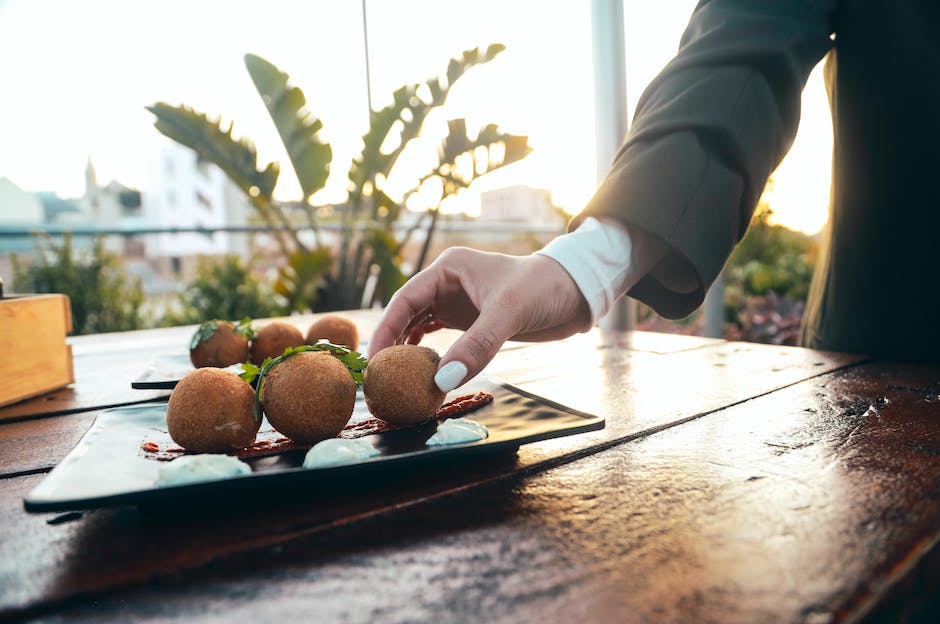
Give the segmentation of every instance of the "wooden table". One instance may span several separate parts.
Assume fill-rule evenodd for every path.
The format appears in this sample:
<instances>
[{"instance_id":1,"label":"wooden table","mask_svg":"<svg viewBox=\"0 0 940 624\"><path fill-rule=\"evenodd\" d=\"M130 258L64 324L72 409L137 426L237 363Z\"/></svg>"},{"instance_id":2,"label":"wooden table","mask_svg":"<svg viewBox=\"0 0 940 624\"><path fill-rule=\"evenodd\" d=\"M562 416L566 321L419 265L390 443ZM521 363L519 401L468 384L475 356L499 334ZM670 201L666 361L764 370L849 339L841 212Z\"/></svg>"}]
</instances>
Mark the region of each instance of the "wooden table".
<instances>
[{"instance_id":1,"label":"wooden table","mask_svg":"<svg viewBox=\"0 0 940 624\"><path fill-rule=\"evenodd\" d=\"M523 446L516 455L312 492L258 499L218 508L180 508L154 515L129 507L72 513L29 514L22 500L73 447L103 407L166 398L168 392L131 390L129 384L151 355L182 352L192 327L73 338L77 382L72 388L0 410L0 619L103 621L542 622L784 622L929 621L940 602L940 368L876 361L863 356L649 333L580 335L559 343L507 346L488 370L531 392L607 419L603 430ZM376 319L373 312L351 312L367 337ZM442 331L428 338L443 350L456 334ZM310 316L289 319L305 330Z\"/></svg>"}]
</instances>

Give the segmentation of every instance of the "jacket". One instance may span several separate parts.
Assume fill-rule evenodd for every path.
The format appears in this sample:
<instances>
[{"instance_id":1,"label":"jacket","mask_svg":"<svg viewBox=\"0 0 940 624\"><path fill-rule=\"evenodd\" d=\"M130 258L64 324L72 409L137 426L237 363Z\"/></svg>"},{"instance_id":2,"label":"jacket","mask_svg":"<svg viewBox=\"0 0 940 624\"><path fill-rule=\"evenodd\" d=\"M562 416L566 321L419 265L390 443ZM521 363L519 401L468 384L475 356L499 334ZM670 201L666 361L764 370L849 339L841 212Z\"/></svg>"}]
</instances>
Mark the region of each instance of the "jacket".
<instances>
[{"instance_id":1,"label":"jacket","mask_svg":"<svg viewBox=\"0 0 940 624\"><path fill-rule=\"evenodd\" d=\"M815 348L857 352L910 361L940 361L940 327L933 310L940 258L940 208L933 184L939 159L934 156L940 133L940 2L930 0L782 1L752 0L706 0L698 4L682 37L678 53L642 94L630 130L608 173L580 216L611 217L666 242L669 250L661 271L654 269L628 293L666 317L679 318L696 309L748 225L766 181L790 147L799 124L801 91L812 69L828 53L826 72L834 127L833 182L829 220L804 319L804 344ZM663 275L679 273L690 287L675 288Z\"/></svg>"}]
</instances>

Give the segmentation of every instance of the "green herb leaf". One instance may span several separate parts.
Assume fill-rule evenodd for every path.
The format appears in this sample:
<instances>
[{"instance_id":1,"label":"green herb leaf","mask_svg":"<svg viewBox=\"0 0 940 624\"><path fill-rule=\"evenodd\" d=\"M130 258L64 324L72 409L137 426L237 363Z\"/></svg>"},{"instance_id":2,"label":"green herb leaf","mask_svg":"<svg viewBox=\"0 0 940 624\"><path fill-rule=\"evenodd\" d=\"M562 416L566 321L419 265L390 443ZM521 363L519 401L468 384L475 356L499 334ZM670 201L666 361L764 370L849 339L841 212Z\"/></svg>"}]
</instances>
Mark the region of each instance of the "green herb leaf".
<instances>
[{"instance_id":1,"label":"green herb leaf","mask_svg":"<svg viewBox=\"0 0 940 624\"><path fill-rule=\"evenodd\" d=\"M239 375L243 380L250 384L253 384L256 378L261 372L261 368L248 361L242 363L242 371Z\"/></svg>"},{"instance_id":2,"label":"green herb leaf","mask_svg":"<svg viewBox=\"0 0 940 624\"><path fill-rule=\"evenodd\" d=\"M313 345L302 345L294 347L287 347L280 356L266 358L259 367L249 362L243 363L240 377L250 384L254 384L256 392L254 407L254 417L257 422L261 417L261 403L263 396L263 386L265 378L272 368L295 354L310 351L325 351L331 354L344 364L358 386L362 384L364 371L367 365L367 359L359 353L341 345L336 345L323 340Z\"/></svg>"},{"instance_id":3,"label":"green herb leaf","mask_svg":"<svg viewBox=\"0 0 940 624\"><path fill-rule=\"evenodd\" d=\"M307 345L310 350L319 350L329 352L343 363L352 375L357 385L361 385L363 378L363 373L367 365L367 359L359 353L344 346L330 343L325 340L322 340L314 345Z\"/></svg>"},{"instance_id":4,"label":"green herb leaf","mask_svg":"<svg viewBox=\"0 0 940 624\"><path fill-rule=\"evenodd\" d=\"M190 350L196 349L200 343L209 339L214 335L218 325L218 321L214 320L210 320L201 324L191 338L189 346Z\"/></svg>"},{"instance_id":5,"label":"green herb leaf","mask_svg":"<svg viewBox=\"0 0 940 624\"><path fill-rule=\"evenodd\" d=\"M253 340L256 335L256 331L252 323L252 319L246 316L234 326L234 334L244 337L249 340Z\"/></svg>"}]
</instances>

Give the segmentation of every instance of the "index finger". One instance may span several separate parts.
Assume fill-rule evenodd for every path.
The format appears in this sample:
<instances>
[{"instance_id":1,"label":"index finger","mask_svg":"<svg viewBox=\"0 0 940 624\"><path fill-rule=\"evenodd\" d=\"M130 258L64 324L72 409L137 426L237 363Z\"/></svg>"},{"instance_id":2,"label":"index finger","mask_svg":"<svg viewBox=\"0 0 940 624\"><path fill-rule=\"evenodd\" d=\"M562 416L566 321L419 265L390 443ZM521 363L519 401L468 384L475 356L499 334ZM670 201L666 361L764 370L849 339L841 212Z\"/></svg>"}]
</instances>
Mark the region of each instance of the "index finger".
<instances>
[{"instance_id":1,"label":"index finger","mask_svg":"<svg viewBox=\"0 0 940 624\"><path fill-rule=\"evenodd\" d=\"M425 314L426 310L433 304L436 294L433 277L428 273L429 269L418 274L412 278L393 295L386 308L369 342L369 354L370 358L383 349L396 343L415 318Z\"/></svg>"}]
</instances>

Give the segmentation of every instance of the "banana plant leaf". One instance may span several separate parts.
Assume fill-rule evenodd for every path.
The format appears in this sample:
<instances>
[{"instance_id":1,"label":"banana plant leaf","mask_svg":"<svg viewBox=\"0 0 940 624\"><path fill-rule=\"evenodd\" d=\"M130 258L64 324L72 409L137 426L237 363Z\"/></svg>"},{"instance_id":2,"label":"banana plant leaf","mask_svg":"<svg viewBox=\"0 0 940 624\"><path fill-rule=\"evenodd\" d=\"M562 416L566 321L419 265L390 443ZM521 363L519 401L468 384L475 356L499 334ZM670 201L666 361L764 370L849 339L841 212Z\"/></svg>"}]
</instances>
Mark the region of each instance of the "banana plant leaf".
<instances>
[{"instance_id":1,"label":"banana plant leaf","mask_svg":"<svg viewBox=\"0 0 940 624\"><path fill-rule=\"evenodd\" d=\"M427 115L435 108L444 104L452 87L469 69L492 60L505 49L505 45L496 43L489 46L484 50L477 48L463 52L460 57L449 60L445 83L438 77L426 81L423 86L430 96L429 101L422 96L422 84L405 85L394 92L392 104L378 111L373 111L370 121L370 131L363 136L363 151L354 160L349 172L349 178L355 190L351 194L351 203L358 204L367 182L376 178L379 174L388 178L395 163L408 142L419 135ZM401 126L397 146L390 152L384 154L381 150L392 131Z\"/></svg>"},{"instance_id":2,"label":"banana plant leaf","mask_svg":"<svg viewBox=\"0 0 940 624\"><path fill-rule=\"evenodd\" d=\"M471 139L467 132L465 119L454 119L448 121L448 134L442 142L438 150L439 162L437 169L422 180L436 175L442 177L444 184L444 197L453 194L461 188L466 188L475 180L491 172L525 158L532 150L528 143L528 137L501 132L496 124L490 124L481 129L476 138ZM464 157L471 158L473 166L469 176L463 175L457 162ZM486 158L482 159L479 154L480 147L485 150Z\"/></svg>"},{"instance_id":3,"label":"banana plant leaf","mask_svg":"<svg viewBox=\"0 0 940 624\"><path fill-rule=\"evenodd\" d=\"M275 287L275 292L285 298L290 310L315 310L319 292L325 275L330 271L333 263L333 255L330 249L321 247L308 251L298 251L291 254L287 259L287 264L279 269Z\"/></svg>"},{"instance_id":4,"label":"banana plant leaf","mask_svg":"<svg viewBox=\"0 0 940 624\"><path fill-rule=\"evenodd\" d=\"M384 306L394 293L403 286L407 278L400 267L401 260L398 253L400 248L392 233L383 229L375 228L370 230L366 238L367 244L372 254L372 264L378 268L377 283L375 292L372 301L379 300Z\"/></svg>"},{"instance_id":5,"label":"banana plant leaf","mask_svg":"<svg viewBox=\"0 0 940 624\"><path fill-rule=\"evenodd\" d=\"M290 159L304 195L304 201L324 187L328 178L333 154L330 144L320 140L319 133L324 123L308 110L306 99L301 89L289 83L289 76L267 60L252 54L247 54L244 58L245 65L252 80L267 109Z\"/></svg>"},{"instance_id":6,"label":"banana plant leaf","mask_svg":"<svg viewBox=\"0 0 940 624\"><path fill-rule=\"evenodd\" d=\"M169 138L194 150L201 159L211 162L220 167L233 182L251 196L260 195L270 200L279 175L279 164L271 161L262 171L257 168L257 153L253 143L245 139L235 139L232 134L233 125L224 130L220 119L214 121L204 114L185 106L174 106L161 101L145 108L156 116L155 128Z\"/></svg>"}]
</instances>

